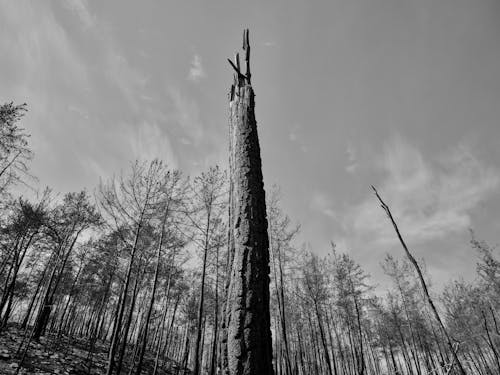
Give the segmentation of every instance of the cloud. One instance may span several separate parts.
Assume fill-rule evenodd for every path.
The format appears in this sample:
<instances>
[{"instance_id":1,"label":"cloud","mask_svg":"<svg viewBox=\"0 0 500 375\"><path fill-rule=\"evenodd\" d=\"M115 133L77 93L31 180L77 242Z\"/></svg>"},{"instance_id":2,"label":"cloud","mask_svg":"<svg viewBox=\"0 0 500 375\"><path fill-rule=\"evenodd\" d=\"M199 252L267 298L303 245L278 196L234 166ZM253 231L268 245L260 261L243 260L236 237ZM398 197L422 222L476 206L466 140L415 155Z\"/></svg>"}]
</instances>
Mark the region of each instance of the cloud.
<instances>
[{"instance_id":1,"label":"cloud","mask_svg":"<svg viewBox=\"0 0 500 375\"><path fill-rule=\"evenodd\" d=\"M384 154L379 164L386 176L383 182L378 187L379 192L391 209L406 239L413 244L440 239L450 234L465 231L471 224L471 212L494 191L499 187L500 181L499 170L486 166L476 159L466 146L460 145L445 153L434 160L426 159L418 149L398 137L395 137L385 145ZM387 222L387 218L374 197L370 195L366 200L351 209L344 222L344 229L368 240L383 244L393 244L396 240L392 228Z\"/></svg>"},{"instance_id":2,"label":"cloud","mask_svg":"<svg viewBox=\"0 0 500 375\"><path fill-rule=\"evenodd\" d=\"M75 113L81 117L86 120L89 120L89 115L87 111L83 109L78 106L74 105L68 105L67 110L68 108L68 111Z\"/></svg>"},{"instance_id":3,"label":"cloud","mask_svg":"<svg viewBox=\"0 0 500 375\"><path fill-rule=\"evenodd\" d=\"M73 43L67 31L57 20L51 8L36 2L17 1L19 2L0 2L0 23L2 27L2 34L0 38L0 48L4 53L0 63L0 73L2 84L0 88L0 100L13 100L17 102L27 102L29 107L28 115L23 119L23 125L31 133L30 144L36 156L31 166L38 167L36 174L41 178L48 165L52 165L62 159L57 156L58 149L64 147L56 145L62 138L68 123L68 102L75 97L69 93L77 88L81 92L86 92L91 84L89 71L79 51ZM48 173L52 173L56 169L51 167Z\"/></svg>"},{"instance_id":4,"label":"cloud","mask_svg":"<svg viewBox=\"0 0 500 375\"><path fill-rule=\"evenodd\" d=\"M99 22L95 15L91 13L87 0L72 0L63 3L64 5L80 23L86 39L90 40L92 48L91 56L97 60L97 64L107 80L111 84L118 89L130 108L137 114L141 114L142 111L138 103L142 100L148 100L149 96L144 93L148 80L148 76L134 66L132 66L115 39L111 31L104 22ZM101 85L102 81L96 84Z\"/></svg>"},{"instance_id":5,"label":"cloud","mask_svg":"<svg viewBox=\"0 0 500 375\"><path fill-rule=\"evenodd\" d=\"M169 117L174 123L178 125L183 134L183 144L191 143L198 146L202 140L204 135L203 126L200 115L199 108L196 101L185 96L177 89L172 87L168 89L169 98L172 102L173 106L172 112L170 113Z\"/></svg>"},{"instance_id":6,"label":"cloud","mask_svg":"<svg viewBox=\"0 0 500 375\"><path fill-rule=\"evenodd\" d=\"M358 165L357 163L353 163L355 164L351 164L345 167L346 172L351 173L349 174L354 174L356 172Z\"/></svg>"},{"instance_id":7,"label":"cloud","mask_svg":"<svg viewBox=\"0 0 500 375\"><path fill-rule=\"evenodd\" d=\"M355 173L358 167L357 155L357 151L355 147L354 147L352 143L349 143L347 147L346 152L348 160L348 164L345 168L346 171L351 174Z\"/></svg>"},{"instance_id":8,"label":"cloud","mask_svg":"<svg viewBox=\"0 0 500 375\"><path fill-rule=\"evenodd\" d=\"M61 3L74 14L75 14L80 21L84 29L88 29L94 27L96 22L95 16L90 13L87 0L68 0Z\"/></svg>"},{"instance_id":9,"label":"cloud","mask_svg":"<svg viewBox=\"0 0 500 375\"><path fill-rule=\"evenodd\" d=\"M157 123L143 122L134 128L128 138L134 159L143 160L152 160L156 158L166 161L170 167L175 168L179 165L173 152L169 137L165 134Z\"/></svg>"},{"instance_id":10,"label":"cloud","mask_svg":"<svg viewBox=\"0 0 500 375\"><path fill-rule=\"evenodd\" d=\"M290 130L288 135L291 142L298 142L299 140L299 135L301 128L302 127L298 124L294 124L292 128Z\"/></svg>"},{"instance_id":11,"label":"cloud","mask_svg":"<svg viewBox=\"0 0 500 375\"><path fill-rule=\"evenodd\" d=\"M0 66L8 72L3 79L3 85L10 77L18 88L21 82L24 86L30 86L35 90L39 90L56 80L65 84L78 85L83 88L88 87L88 72L78 52L72 44L65 30L57 21L52 13L44 7L39 5L20 1L15 3L5 2L0 5L0 22L3 26L0 41L0 47L4 54L4 58Z\"/></svg>"},{"instance_id":12,"label":"cloud","mask_svg":"<svg viewBox=\"0 0 500 375\"><path fill-rule=\"evenodd\" d=\"M117 51L112 42L108 42L109 44L106 54L104 63L107 76L111 83L117 87L126 100L128 105L137 113L143 112L139 105L140 99L144 99L144 91L148 80L147 76L132 66L124 56Z\"/></svg>"},{"instance_id":13,"label":"cloud","mask_svg":"<svg viewBox=\"0 0 500 375\"><path fill-rule=\"evenodd\" d=\"M202 63L201 57L197 54L195 54L192 59L190 68L188 76L188 79L194 82L198 82L203 78L207 75L206 74L203 66Z\"/></svg>"},{"instance_id":14,"label":"cloud","mask_svg":"<svg viewBox=\"0 0 500 375\"><path fill-rule=\"evenodd\" d=\"M337 219L337 215L332 207L333 203L332 199L326 194L322 192L314 191L312 195L309 206L313 211L317 211L324 215L333 219Z\"/></svg>"},{"instance_id":15,"label":"cloud","mask_svg":"<svg viewBox=\"0 0 500 375\"><path fill-rule=\"evenodd\" d=\"M301 133L302 128L300 124L295 124L288 134L288 137L291 143L296 143L300 150L305 154L308 150L307 146L306 146L302 140Z\"/></svg>"}]
</instances>

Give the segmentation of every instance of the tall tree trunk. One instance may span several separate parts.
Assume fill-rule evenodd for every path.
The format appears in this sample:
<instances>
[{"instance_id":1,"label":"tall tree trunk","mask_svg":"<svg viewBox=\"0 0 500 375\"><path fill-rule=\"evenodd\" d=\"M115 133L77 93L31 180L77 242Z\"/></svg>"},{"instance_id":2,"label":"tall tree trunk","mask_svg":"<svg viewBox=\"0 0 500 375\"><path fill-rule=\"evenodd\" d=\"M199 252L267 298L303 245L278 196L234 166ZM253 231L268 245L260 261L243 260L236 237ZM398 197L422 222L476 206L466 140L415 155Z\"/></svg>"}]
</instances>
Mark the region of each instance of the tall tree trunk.
<instances>
[{"instance_id":1,"label":"tall tree trunk","mask_svg":"<svg viewBox=\"0 0 500 375\"><path fill-rule=\"evenodd\" d=\"M288 341L287 332L286 316L285 303L284 289L283 272L283 268L281 256L281 251L278 246L278 264L280 280L280 287L279 289L280 293L280 297L279 302L281 306L281 310L282 314L281 319L281 324L284 344L285 354L287 365L287 375L292 375L292 370L291 365L289 345Z\"/></svg>"},{"instance_id":2,"label":"tall tree trunk","mask_svg":"<svg viewBox=\"0 0 500 375\"><path fill-rule=\"evenodd\" d=\"M332 335L332 331L330 325L330 319L329 314L327 309L325 316L326 314L325 320L327 325L328 337L331 345L331 349L333 366L334 374L338 375L337 365L337 361L336 359L334 341Z\"/></svg>"},{"instance_id":3,"label":"tall tree trunk","mask_svg":"<svg viewBox=\"0 0 500 375\"><path fill-rule=\"evenodd\" d=\"M172 336L176 337L177 333L177 328L175 328L175 333L176 334L172 335L172 329L173 331L176 315L177 310L180 300L181 297L179 293L176 299L176 300L169 327L167 331L167 334L165 338L165 342L163 352L163 357L167 356L169 352L170 346L169 347L170 340ZM164 360L162 363L163 364Z\"/></svg>"},{"instance_id":4,"label":"tall tree trunk","mask_svg":"<svg viewBox=\"0 0 500 375\"><path fill-rule=\"evenodd\" d=\"M212 347L212 351L211 362L210 366L209 375L215 375L216 372L217 354L218 332L219 333L218 329L219 319L218 321L219 309L218 287L219 281L219 245L216 248L216 268L215 291L214 314L214 327Z\"/></svg>"},{"instance_id":5,"label":"tall tree trunk","mask_svg":"<svg viewBox=\"0 0 500 375\"><path fill-rule=\"evenodd\" d=\"M168 311L168 300L166 297L165 301L164 310L161 319L158 323L157 328L157 341L156 346L154 366L152 375L156 375L158 370L159 361L160 353L162 345L163 335L165 328L166 319ZM153 350L154 346L153 344L152 348Z\"/></svg>"},{"instance_id":6,"label":"tall tree trunk","mask_svg":"<svg viewBox=\"0 0 500 375\"><path fill-rule=\"evenodd\" d=\"M273 374L269 303L269 254L265 195L262 176L260 152L254 109L254 95L250 78L250 49L247 29L244 33L243 49L246 53L246 75L241 74L238 54L236 58L236 64L230 63L236 71L235 81L230 94L230 118L229 122L230 142L230 213L229 234L231 261L229 267L229 283L226 301L225 326L224 374L230 375Z\"/></svg>"},{"instance_id":7,"label":"tall tree trunk","mask_svg":"<svg viewBox=\"0 0 500 375\"><path fill-rule=\"evenodd\" d=\"M41 335L45 332L50 316L55 295L64 273L64 270L70 255L80 234L83 229L79 229L75 234L74 237L65 253L64 254L60 268L58 273L56 273L58 266L56 258L56 261L53 272L49 281L49 283L36 321L33 339L38 341ZM64 241L61 246L59 251L64 251ZM54 283L52 288L53 281Z\"/></svg>"},{"instance_id":8,"label":"tall tree trunk","mask_svg":"<svg viewBox=\"0 0 500 375\"><path fill-rule=\"evenodd\" d=\"M165 324L168 311L168 303L170 295L170 285L172 273L170 271L167 283L167 290L165 298L164 312L158 326L159 334L154 365L153 375L156 375L158 369L159 359L160 353L162 346L163 335L165 330Z\"/></svg>"},{"instance_id":9,"label":"tall tree trunk","mask_svg":"<svg viewBox=\"0 0 500 375\"><path fill-rule=\"evenodd\" d=\"M483 319L483 323L485 331L487 335L487 341L493 354L495 361L495 363L500 374L500 362L499 355L490 334L487 321L486 316L483 310L481 310L481 312Z\"/></svg>"},{"instance_id":10,"label":"tall tree trunk","mask_svg":"<svg viewBox=\"0 0 500 375\"><path fill-rule=\"evenodd\" d=\"M200 371L201 364L200 355L200 348L202 328L203 315L204 295L205 284L206 270L208 251L209 245L209 236L211 215L211 211L209 208L207 216L207 224L205 233L204 244L204 253L202 271L202 275L200 291L200 297L198 311L197 332L195 345L194 360L194 375L199 375Z\"/></svg>"},{"instance_id":11,"label":"tall tree trunk","mask_svg":"<svg viewBox=\"0 0 500 375\"><path fill-rule=\"evenodd\" d=\"M110 346L108 356L108 361L107 366L106 375L111 375L115 364L114 362L114 358L118 344L118 338L124 313L128 291L133 265L138 244L139 237L143 219L144 213L146 206L144 206L136 231L135 235L134 244L132 248L130 261L129 262L124 286L122 292L121 297L119 300L116 312L117 312L112 334Z\"/></svg>"},{"instance_id":12,"label":"tall tree trunk","mask_svg":"<svg viewBox=\"0 0 500 375\"><path fill-rule=\"evenodd\" d=\"M127 348L129 332L136 303L138 294L139 294L138 289L140 283L142 279L145 268L144 267L141 273L141 269L137 270L136 278L134 282L134 288L132 294L132 298L126 322L125 322L120 350L118 355L118 359L116 365L116 371L118 375L120 374L123 363L125 352ZM139 312L142 306L140 305Z\"/></svg>"},{"instance_id":13,"label":"tall tree trunk","mask_svg":"<svg viewBox=\"0 0 500 375\"><path fill-rule=\"evenodd\" d=\"M25 239L28 234L26 233L21 242L19 246L19 250L15 254L13 262L14 264L14 270L11 281L8 288L4 293L4 297L8 297L6 299L2 298L2 302L0 302L0 314L5 306L5 302L8 302L0 327L0 329L7 324L11 310L15 287L19 271L28 249L34 237L39 233L35 231L30 235L26 244L25 243Z\"/></svg>"},{"instance_id":14,"label":"tall tree trunk","mask_svg":"<svg viewBox=\"0 0 500 375\"><path fill-rule=\"evenodd\" d=\"M357 366L359 375L363 375L365 371L365 362L363 344L363 339L361 323L360 315L360 311L355 293L354 292L354 287L352 287L353 291L353 296L356 314L358 327L358 330L360 346Z\"/></svg>"},{"instance_id":15,"label":"tall tree trunk","mask_svg":"<svg viewBox=\"0 0 500 375\"><path fill-rule=\"evenodd\" d=\"M141 347L139 355L139 359L137 368L136 375L140 375L141 371L142 364L146 348L147 338L148 332L149 322L154 303L157 286L159 267L161 258L161 254L164 238L165 226L168 215L168 207L167 205L163 219L160 237L156 257L156 264L154 277L153 288L145 322L144 333Z\"/></svg>"},{"instance_id":16,"label":"tall tree trunk","mask_svg":"<svg viewBox=\"0 0 500 375\"><path fill-rule=\"evenodd\" d=\"M72 295L77 284L78 283L80 274L83 268L83 264L81 264L75 277L68 294L68 298L65 305L60 318L57 336L59 340L62 333L63 324L66 316L67 311L70 305L72 299Z\"/></svg>"},{"instance_id":17,"label":"tall tree trunk","mask_svg":"<svg viewBox=\"0 0 500 375\"><path fill-rule=\"evenodd\" d=\"M31 313L36 300L39 292L43 284L44 278L45 280L45 275L49 267L50 266L46 265L42 274L37 284L37 287L31 299L22 323L21 326L22 329L25 329L28 325Z\"/></svg>"},{"instance_id":18,"label":"tall tree trunk","mask_svg":"<svg viewBox=\"0 0 500 375\"><path fill-rule=\"evenodd\" d=\"M50 291L56 274L59 257L59 253L61 250L62 246L57 250L57 254L50 277L49 277L46 289L43 295L41 302L35 321L34 325L35 325L33 333L33 340L38 341L42 333L46 323L46 319L48 318L48 314L50 314L51 307L49 305Z\"/></svg>"},{"instance_id":19,"label":"tall tree trunk","mask_svg":"<svg viewBox=\"0 0 500 375\"><path fill-rule=\"evenodd\" d=\"M327 366L329 375L332 375L332 368L330 359L324 331L322 321L322 316L321 316L317 302L315 300L314 305L320 333L321 340L324 352L325 359ZM360 375L364 375L361 372Z\"/></svg>"}]
</instances>

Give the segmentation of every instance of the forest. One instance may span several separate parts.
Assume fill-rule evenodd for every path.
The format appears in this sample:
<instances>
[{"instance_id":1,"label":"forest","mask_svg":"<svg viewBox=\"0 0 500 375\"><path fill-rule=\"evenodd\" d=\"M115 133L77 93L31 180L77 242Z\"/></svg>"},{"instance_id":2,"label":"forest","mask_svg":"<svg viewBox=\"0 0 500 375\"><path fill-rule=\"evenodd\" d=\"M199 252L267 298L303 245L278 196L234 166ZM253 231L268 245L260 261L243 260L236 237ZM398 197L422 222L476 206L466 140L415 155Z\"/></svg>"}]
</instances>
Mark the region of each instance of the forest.
<instances>
[{"instance_id":1,"label":"forest","mask_svg":"<svg viewBox=\"0 0 500 375\"><path fill-rule=\"evenodd\" d=\"M72 366L82 373L100 373L106 369L105 360L112 351L116 373L140 374L146 367L151 374L186 373L199 362L199 373L215 375L218 367L221 315L227 264L227 230L228 174L216 166L197 176L189 177L160 160L131 162L130 168L99 184L94 194L85 190L59 195L47 188L30 200L14 194L16 185L31 183L29 135L22 127L22 118L29 107L7 103L1 107L1 216L0 283L1 339L4 346L11 335L18 335L15 345L1 348L0 358L13 360L13 372L35 361L33 344L42 343L55 352L69 350L68 345L79 345L85 354ZM398 258L388 256L380 261L384 271L392 280L393 288L383 295L375 295L368 275L348 254L338 252L333 242L330 253L324 258L306 250L294 240L300 228L281 208L279 187L268 192L267 206L270 260L270 313L275 374L374 374L452 374L454 360L444 332L448 334L460 362L468 374L498 374L500 370L499 350L500 263L492 247L471 235L470 246L476 250L477 278L474 283L451 279L441 294L431 294L439 308L445 331L436 321L412 264L403 254Z\"/></svg>"},{"instance_id":2,"label":"forest","mask_svg":"<svg viewBox=\"0 0 500 375\"><path fill-rule=\"evenodd\" d=\"M228 348L229 315L246 308L230 305L240 297L231 280L239 275L230 266L238 261L231 238L245 232L243 222L231 220L246 197L244 189L235 194L236 179L255 177L247 186L259 186L259 176L243 170L237 151L250 147L258 152L258 143L248 146L242 135L235 134L229 170L214 166L193 177L159 159L134 161L111 177L105 178L91 190L56 192L49 187L38 190L29 187L36 185L36 171L30 170L30 162L35 156L30 148L30 130L23 127L23 117L29 116L29 105L9 102L0 106L0 373L5 374L250 374L256 371L229 371L225 359L235 347ZM301 226L282 209L280 187L266 185L266 198L250 194L249 205L253 220L267 223L267 236L248 229L263 249L269 249L268 257L257 258L256 279L263 295L260 313L246 315L243 341L253 339L253 321L262 322L265 332L270 332L272 358L262 357L273 367L265 372L280 375L428 375L468 374L487 375L500 374L500 262L496 249L471 233L469 246L475 251L476 280L450 280L440 293L434 290L424 263L411 249L384 199L384 192L373 189L373 199L379 202L402 248L399 256L388 255L379 263L393 284L389 291L377 292L370 276L350 254L338 250L333 237L328 255L319 255L298 241ZM250 83L248 34L244 36L247 70L243 75L238 56L231 64L236 73L230 95L232 115L239 120L240 108L253 122L253 94ZM31 192L20 196L21 187ZM256 339L264 348L266 339ZM261 294L248 296L260 301ZM248 347L257 352L259 345Z\"/></svg>"}]
</instances>

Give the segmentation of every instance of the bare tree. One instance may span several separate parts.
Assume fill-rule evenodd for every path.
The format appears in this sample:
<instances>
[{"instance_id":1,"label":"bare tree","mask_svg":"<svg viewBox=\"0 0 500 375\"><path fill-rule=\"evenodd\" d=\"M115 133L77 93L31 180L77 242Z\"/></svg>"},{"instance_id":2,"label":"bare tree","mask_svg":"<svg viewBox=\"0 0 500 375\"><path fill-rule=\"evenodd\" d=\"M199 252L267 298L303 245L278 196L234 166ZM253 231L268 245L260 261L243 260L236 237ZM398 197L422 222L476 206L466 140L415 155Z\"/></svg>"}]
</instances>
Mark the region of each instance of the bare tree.
<instances>
[{"instance_id":1,"label":"bare tree","mask_svg":"<svg viewBox=\"0 0 500 375\"><path fill-rule=\"evenodd\" d=\"M206 277L207 263L209 252L216 251L220 248L222 236L221 230L224 230L223 215L227 205L226 193L225 189L226 181L226 175L217 167L213 167L194 179L193 183L192 198L192 206L193 214L187 214L195 231L194 240L202 252L202 273L201 277L199 301L194 356L194 374L199 375L203 357L203 347L200 354L200 347L202 339L202 325L204 318L205 282ZM214 325L215 334L217 329Z\"/></svg>"},{"instance_id":2,"label":"bare tree","mask_svg":"<svg viewBox=\"0 0 500 375\"><path fill-rule=\"evenodd\" d=\"M142 339L137 367L136 375L140 375L144 358L148 336L148 329L155 300L155 296L157 288L163 247L165 244L170 245L172 241L170 237L174 237L171 230L167 230L170 221L176 220L174 216L179 214L179 208L184 205L184 201L186 189L186 185L181 173L178 171L167 171L162 182L162 195L160 203L161 218L159 223L160 230L157 248L154 275L148 309L145 317L144 332ZM170 254L174 255L175 249L172 249Z\"/></svg>"},{"instance_id":3,"label":"bare tree","mask_svg":"<svg viewBox=\"0 0 500 375\"><path fill-rule=\"evenodd\" d=\"M79 193L69 193L65 195L62 203L55 207L50 218L46 222L47 234L53 243L54 248L52 260L50 277L48 278L44 296L36 319L33 337L37 341L45 330L51 313L55 295L62 280L69 260L76 243L83 232L101 223L101 217L93 204L89 202L89 197L85 190Z\"/></svg>"},{"instance_id":4,"label":"bare tree","mask_svg":"<svg viewBox=\"0 0 500 375\"><path fill-rule=\"evenodd\" d=\"M98 195L101 206L107 215L110 225L116 229L118 233L126 233L122 238L124 247L131 249L120 300L115 317L108 358L107 375L111 375L115 366L115 356L118 346L119 334L122 328L123 318L128 299L129 287L142 232L156 214L160 203L163 199L163 194L165 190L166 167L161 161L155 160L149 163L141 162L135 162L132 166L130 173L126 176L121 175L118 180L113 178L109 183L100 185ZM117 364L117 373L120 371L131 319L127 319L122 337L122 343ZM132 314L135 301L135 294L134 292L129 314ZM127 237L127 233L132 234Z\"/></svg>"},{"instance_id":5,"label":"bare tree","mask_svg":"<svg viewBox=\"0 0 500 375\"><path fill-rule=\"evenodd\" d=\"M27 162L33 158L32 152L28 147L28 141L29 136L22 128L18 126L18 122L27 110L27 104L15 105L11 102L0 106L0 195L4 194L8 186L14 183L23 182L24 177L29 176Z\"/></svg>"}]
</instances>

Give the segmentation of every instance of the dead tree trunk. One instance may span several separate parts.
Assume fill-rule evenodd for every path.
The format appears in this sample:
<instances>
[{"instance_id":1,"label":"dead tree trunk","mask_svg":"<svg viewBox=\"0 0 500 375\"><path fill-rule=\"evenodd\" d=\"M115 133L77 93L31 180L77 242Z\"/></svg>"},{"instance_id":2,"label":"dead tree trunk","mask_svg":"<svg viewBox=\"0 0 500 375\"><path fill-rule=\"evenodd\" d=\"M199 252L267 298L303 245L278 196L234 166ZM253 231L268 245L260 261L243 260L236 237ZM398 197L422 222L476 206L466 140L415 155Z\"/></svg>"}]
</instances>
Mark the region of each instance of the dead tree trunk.
<instances>
[{"instance_id":1,"label":"dead tree trunk","mask_svg":"<svg viewBox=\"0 0 500 375\"><path fill-rule=\"evenodd\" d=\"M376 189L372 185L372 188L382 207L386 213L392 224L407 256L410 261L415 268L419 278L422 289L429 305L430 306L435 318L439 325L446 339L449 348L452 354L453 361L451 367L455 361L458 368L458 373L461 375L467 375L467 374L459 358L448 333L441 319L433 301L428 291L427 285L417 262L409 250L401 234L389 208L379 195Z\"/></svg>"},{"instance_id":2,"label":"dead tree trunk","mask_svg":"<svg viewBox=\"0 0 500 375\"><path fill-rule=\"evenodd\" d=\"M229 139L230 155L229 253L227 296L226 299L223 340L223 373L227 375L251 375L255 374L268 375L273 374L269 303L269 255L265 195L262 176L260 152L254 109L254 93L251 85L249 64L250 52L248 29L243 34L243 49L245 50L246 74L241 73L238 54L235 62L229 61L236 73L234 83L231 88L230 97Z\"/></svg>"}]
</instances>

